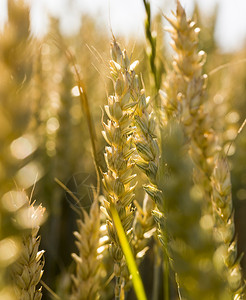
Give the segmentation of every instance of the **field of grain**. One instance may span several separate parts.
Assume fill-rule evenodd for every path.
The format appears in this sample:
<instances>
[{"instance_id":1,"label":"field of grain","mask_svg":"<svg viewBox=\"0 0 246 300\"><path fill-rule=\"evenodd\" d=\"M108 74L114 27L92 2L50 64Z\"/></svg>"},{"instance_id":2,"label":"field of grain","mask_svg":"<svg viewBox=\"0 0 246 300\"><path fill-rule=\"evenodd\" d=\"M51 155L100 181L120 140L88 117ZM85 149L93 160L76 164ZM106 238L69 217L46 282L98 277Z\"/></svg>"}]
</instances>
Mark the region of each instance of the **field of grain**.
<instances>
[{"instance_id":1,"label":"field of grain","mask_svg":"<svg viewBox=\"0 0 246 300\"><path fill-rule=\"evenodd\" d=\"M246 136L245 122L246 112L246 48L231 54L222 53L215 43L214 34L217 12L205 17L196 7L192 18L187 17L185 10L178 0L172 17L166 17L164 11L152 18L149 0L139 1L145 10L145 40L130 38L126 41L123 37L114 35L112 27L111 37L92 17L84 15L79 34L67 37L61 34L58 20L51 18L49 33L40 40L30 35L29 7L21 1L9 0L9 19L0 34L0 216L0 300L38 300L42 299L79 300L148 300L242 300L246 299L246 259L243 254L246 248L246 170L245 166ZM164 36L168 34L171 39L168 45ZM164 19L169 23L167 29L163 24Z\"/></svg>"}]
</instances>

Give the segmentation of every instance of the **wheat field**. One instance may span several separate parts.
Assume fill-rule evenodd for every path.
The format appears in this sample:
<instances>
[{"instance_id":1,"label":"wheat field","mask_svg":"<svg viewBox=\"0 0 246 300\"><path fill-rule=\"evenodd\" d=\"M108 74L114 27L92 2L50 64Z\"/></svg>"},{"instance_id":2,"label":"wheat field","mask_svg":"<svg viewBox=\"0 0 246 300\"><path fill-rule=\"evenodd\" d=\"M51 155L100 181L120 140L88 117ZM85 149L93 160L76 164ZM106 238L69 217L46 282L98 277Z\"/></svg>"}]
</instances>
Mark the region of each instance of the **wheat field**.
<instances>
[{"instance_id":1,"label":"wheat field","mask_svg":"<svg viewBox=\"0 0 246 300\"><path fill-rule=\"evenodd\" d=\"M0 232L0 300L38 300L42 299L79 300L148 300L246 300L245 272L246 260L243 254L246 248L245 230L246 226L245 117L246 113L245 98L246 94L245 47L234 53L226 54L220 51L214 38L217 11L208 17L203 15L196 6L191 19L178 0L170 18L163 11L153 17L151 13L152 8L148 0L143 0L141 4L145 10L145 40L131 38L127 41L112 32L110 37L91 16L84 15L79 33L70 37L62 35L57 18L50 18L49 33L40 40L30 35L29 6L22 1L8 0L9 18L0 35ZM164 19L169 25L164 27Z\"/></svg>"}]
</instances>

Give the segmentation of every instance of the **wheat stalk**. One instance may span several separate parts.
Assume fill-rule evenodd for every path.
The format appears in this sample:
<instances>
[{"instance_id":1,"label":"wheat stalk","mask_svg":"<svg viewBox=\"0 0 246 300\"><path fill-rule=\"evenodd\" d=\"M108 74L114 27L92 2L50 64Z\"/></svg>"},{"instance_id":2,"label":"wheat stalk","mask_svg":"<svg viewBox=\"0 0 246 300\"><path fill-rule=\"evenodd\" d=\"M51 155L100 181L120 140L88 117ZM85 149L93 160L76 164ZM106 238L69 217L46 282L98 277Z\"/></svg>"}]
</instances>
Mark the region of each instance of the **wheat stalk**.
<instances>
[{"instance_id":1,"label":"wheat stalk","mask_svg":"<svg viewBox=\"0 0 246 300\"><path fill-rule=\"evenodd\" d=\"M146 14L145 25L145 33L149 46L147 49L147 53L149 60L152 78L151 77L152 81L153 90L155 91L155 95L157 93L160 87L161 81L158 75L159 75L157 71L156 64L155 59L156 61L156 32L151 30L151 9L150 4L148 0L143 0L144 5Z\"/></svg>"},{"instance_id":2,"label":"wheat stalk","mask_svg":"<svg viewBox=\"0 0 246 300\"><path fill-rule=\"evenodd\" d=\"M137 266L139 266L143 259L145 255L149 249L148 243L153 234L156 230L152 213L153 208L154 209L155 205L152 199L146 195L143 201L142 207L136 200L134 202L136 209L135 215L133 223L133 235L131 241L131 246L133 253ZM125 276L125 290L128 291L132 286L132 282L128 270L125 270L126 275Z\"/></svg>"}]
</instances>

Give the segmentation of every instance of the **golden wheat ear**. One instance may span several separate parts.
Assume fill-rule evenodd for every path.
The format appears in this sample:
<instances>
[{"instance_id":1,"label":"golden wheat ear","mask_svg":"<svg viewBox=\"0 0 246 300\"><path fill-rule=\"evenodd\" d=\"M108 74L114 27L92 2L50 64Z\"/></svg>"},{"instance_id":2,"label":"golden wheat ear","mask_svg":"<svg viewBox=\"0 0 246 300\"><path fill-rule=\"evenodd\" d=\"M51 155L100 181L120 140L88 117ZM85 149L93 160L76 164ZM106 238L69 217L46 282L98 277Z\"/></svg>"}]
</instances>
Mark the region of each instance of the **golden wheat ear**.
<instances>
[{"instance_id":1,"label":"golden wheat ear","mask_svg":"<svg viewBox=\"0 0 246 300\"><path fill-rule=\"evenodd\" d=\"M164 104L166 111L166 118L168 120L177 118L182 126L188 144L190 156L194 164L194 183L202 190L204 202L202 206L202 216L201 221L209 217L212 221L215 231L214 247L217 248L213 260L221 276L225 282L225 286L228 290L227 293L236 299L240 299L245 297L245 285L237 256L237 247L234 235L234 222L233 205L231 195L231 190L230 173L225 159L220 159L220 152L221 146L218 141L218 137L214 130L212 121L206 110L205 92L206 88L207 77L203 72L203 66L205 62L206 56L204 52L198 50L198 35L200 30L193 21L186 18L186 13L178 0L175 19L171 19L167 18L172 27L170 30L173 42L172 46L176 54L173 63L173 70L167 77L165 84Z\"/></svg>"},{"instance_id":2,"label":"golden wheat ear","mask_svg":"<svg viewBox=\"0 0 246 300\"><path fill-rule=\"evenodd\" d=\"M98 196L94 195L94 199L91 207L89 213L82 209L83 217L83 222L81 219L77 219L78 231L74 232L74 236L77 238L75 243L79 251L78 254L73 253L72 256L76 264L76 271L74 275L72 275L73 285L71 300L94 300L99 299L99 293L101 285L101 280L100 267L101 261L98 252L100 236L100 212L98 200Z\"/></svg>"},{"instance_id":3,"label":"golden wheat ear","mask_svg":"<svg viewBox=\"0 0 246 300\"><path fill-rule=\"evenodd\" d=\"M226 157L219 156L216 161L214 170L211 179L213 190L212 201L213 205L213 209L216 227L215 229L216 239L219 244L215 254L215 261L219 270L227 279L234 298L233 299L246 299L246 287L241 268L240 263L242 256L238 258L237 247L237 241L235 237L234 210L233 212L231 189L231 183L229 166Z\"/></svg>"},{"instance_id":4,"label":"golden wheat ear","mask_svg":"<svg viewBox=\"0 0 246 300\"><path fill-rule=\"evenodd\" d=\"M42 237L38 236L39 226L44 220L44 215L45 209L40 205L36 208L33 203L29 202L21 208L18 216L17 217L17 223L25 229L31 228L31 232L23 233L19 258L17 260L10 268L10 274L14 292L17 299L26 300L40 300L42 297L42 287L38 287L43 273L44 261L44 250L39 250L40 242L41 238Z\"/></svg>"},{"instance_id":5,"label":"golden wheat ear","mask_svg":"<svg viewBox=\"0 0 246 300\"><path fill-rule=\"evenodd\" d=\"M121 51L119 44L114 39L111 45L111 53L112 59L110 63L111 74L114 85L114 91L112 95L108 97L108 105L105 105L105 110L108 118L107 123L103 123L104 130L103 135L108 145L105 149L105 159L107 167L107 171L103 175L103 183L105 191L105 199L103 202L103 210L106 212L108 233L110 240L110 252L114 261L114 271L116 279L115 299L119 299L124 294L123 290L126 265L120 243L112 216L111 208L114 204L119 215L120 221L129 240L132 240L132 226L134 218L133 200L135 196L134 193L135 186L132 182L136 176L133 172L134 163L132 157L134 150L131 143L132 129L132 118L136 103L131 94L133 84L135 75L134 70L138 62L131 63L125 50Z\"/></svg>"}]
</instances>

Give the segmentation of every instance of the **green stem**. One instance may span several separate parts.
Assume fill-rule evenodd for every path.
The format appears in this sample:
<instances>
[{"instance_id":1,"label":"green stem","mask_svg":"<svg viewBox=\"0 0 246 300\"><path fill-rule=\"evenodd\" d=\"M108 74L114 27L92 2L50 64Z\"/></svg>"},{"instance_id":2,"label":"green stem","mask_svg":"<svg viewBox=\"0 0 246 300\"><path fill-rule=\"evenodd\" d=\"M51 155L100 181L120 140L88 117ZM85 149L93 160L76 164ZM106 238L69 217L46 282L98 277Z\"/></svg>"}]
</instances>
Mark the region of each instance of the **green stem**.
<instances>
[{"instance_id":1,"label":"green stem","mask_svg":"<svg viewBox=\"0 0 246 300\"><path fill-rule=\"evenodd\" d=\"M150 75L152 92L154 95L154 108L159 124L161 120L159 105L160 107L159 91L161 83L161 74L158 75L159 70L157 70L156 61L156 39L157 38L152 35L151 26L151 11L150 2L147 0L143 0L144 5L146 14L145 25L145 33L148 44L149 42L150 49L150 53L146 53L149 59L150 71L151 69Z\"/></svg>"},{"instance_id":2,"label":"green stem","mask_svg":"<svg viewBox=\"0 0 246 300\"><path fill-rule=\"evenodd\" d=\"M151 53L147 56L149 56L149 61L152 75L154 83L154 89L156 93L157 93L159 89L159 85L157 76L156 63L155 65L156 51L156 43L153 37L152 38L151 25L151 12L150 5L149 1L145 0L143 0L145 8L146 13L145 30L146 37L149 42L151 49Z\"/></svg>"}]
</instances>

